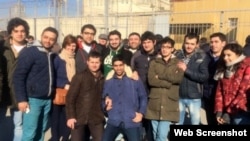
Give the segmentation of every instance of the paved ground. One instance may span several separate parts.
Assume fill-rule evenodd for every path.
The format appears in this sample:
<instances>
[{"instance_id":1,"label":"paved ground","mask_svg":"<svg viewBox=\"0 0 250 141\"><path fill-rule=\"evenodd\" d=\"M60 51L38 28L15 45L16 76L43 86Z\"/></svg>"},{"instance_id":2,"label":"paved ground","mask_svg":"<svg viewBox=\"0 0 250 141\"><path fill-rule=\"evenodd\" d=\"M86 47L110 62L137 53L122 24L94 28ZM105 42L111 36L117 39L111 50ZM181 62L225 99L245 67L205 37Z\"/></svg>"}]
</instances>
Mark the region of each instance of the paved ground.
<instances>
[{"instance_id":1,"label":"paved ground","mask_svg":"<svg viewBox=\"0 0 250 141\"><path fill-rule=\"evenodd\" d=\"M0 108L0 131L1 129L0 134L0 141L12 141L13 133L13 125L12 120L10 116L10 111L8 108L7 110L2 108ZM205 125L207 124L205 116L205 112L202 108L201 113L201 123ZM50 132L50 128L46 133L45 137L45 141L48 141L49 140L51 136Z\"/></svg>"}]
</instances>

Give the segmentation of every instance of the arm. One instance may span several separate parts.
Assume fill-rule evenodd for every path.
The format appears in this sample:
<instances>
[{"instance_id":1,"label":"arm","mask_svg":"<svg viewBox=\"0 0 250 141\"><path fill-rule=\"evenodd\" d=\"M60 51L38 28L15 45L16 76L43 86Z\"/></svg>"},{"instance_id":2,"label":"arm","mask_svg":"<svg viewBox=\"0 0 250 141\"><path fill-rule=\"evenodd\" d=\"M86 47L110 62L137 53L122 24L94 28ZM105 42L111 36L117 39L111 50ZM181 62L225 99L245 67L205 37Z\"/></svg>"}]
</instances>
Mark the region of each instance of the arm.
<instances>
[{"instance_id":1,"label":"arm","mask_svg":"<svg viewBox=\"0 0 250 141\"><path fill-rule=\"evenodd\" d=\"M81 73L79 73L75 75L72 79L71 85L67 94L66 99L66 115L67 119L75 118L76 117L76 113L75 109L76 109L75 107L78 96L80 92L81 87L82 89L82 84L83 74Z\"/></svg>"},{"instance_id":2,"label":"arm","mask_svg":"<svg viewBox=\"0 0 250 141\"><path fill-rule=\"evenodd\" d=\"M107 111L111 109L106 109L112 107L112 100L109 95L110 94L109 89L110 89L109 86L109 81L111 80L106 80L104 84L102 96L103 101L102 102L102 107L103 111ZM107 98L108 96L108 100Z\"/></svg>"},{"instance_id":3,"label":"arm","mask_svg":"<svg viewBox=\"0 0 250 141\"><path fill-rule=\"evenodd\" d=\"M58 56L54 59L55 76L56 83L56 87L63 88L65 87L65 85L69 84L69 81L67 77L66 66L66 62L63 60Z\"/></svg>"},{"instance_id":4,"label":"arm","mask_svg":"<svg viewBox=\"0 0 250 141\"><path fill-rule=\"evenodd\" d=\"M159 75L157 74L156 73L156 69L155 71L156 67L155 66L156 64L154 60L152 61L151 61L149 65L148 76L148 82L151 87L167 88L170 88L172 84L172 83L169 82L164 80L159 80L161 79L156 78L156 75Z\"/></svg>"},{"instance_id":5,"label":"arm","mask_svg":"<svg viewBox=\"0 0 250 141\"><path fill-rule=\"evenodd\" d=\"M18 58L16 64L17 62L16 67L13 73L13 79L14 91L16 98L17 102L26 102L28 101L28 97L26 87L26 80L30 71L32 70L32 66L34 65L36 57L35 59L34 54L35 53L30 51L34 49L31 49L25 48L20 54Z\"/></svg>"},{"instance_id":6,"label":"arm","mask_svg":"<svg viewBox=\"0 0 250 141\"><path fill-rule=\"evenodd\" d=\"M246 102L247 104L247 96L246 94L248 90L249 92L250 86L250 67L247 67L245 71L242 79L240 83L239 88L237 91L237 95L236 96L232 101L230 105L230 107L234 107L239 108L245 111L247 111Z\"/></svg>"},{"instance_id":7,"label":"arm","mask_svg":"<svg viewBox=\"0 0 250 141\"><path fill-rule=\"evenodd\" d=\"M208 78L209 77L208 66L209 62L209 58L207 57L208 56L204 57L203 61L199 64L198 69L199 70L194 71L190 70L189 66L184 73L184 75L194 81L201 83L205 82Z\"/></svg>"},{"instance_id":8,"label":"arm","mask_svg":"<svg viewBox=\"0 0 250 141\"><path fill-rule=\"evenodd\" d=\"M180 84L183 78L184 72L180 69L177 68L177 66L173 68L165 68L162 74L158 74L158 78L161 80L165 80L171 82L173 84Z\"/></svg>"},{"instance_id":9,"label":"arm","mask_svg":"<svg viewBox=\"0 0 250 141\"><path fill-rule=\"evenodd\" d=\"M137 123L142 121L143 115L147 114L146 113L147 105L147 94L144 86L141 80L137 80L138 81L135 81L136 86L137 84L137 90L139 101L138 99L139 104L139 108L137 112L135 114L135 118L134 116L133 121Z\"/></svg>"},{"instance_id":10,"label":"arm","mask_svg":"<svg viewBox=\"0 0 250 141\"><path fill-rule=\"evenodd\" d=\"M217 116L221 116L223 111L223 98L221 86L222 84L221 80L219 80L217 86L215 97L215 107L214 112L218 114L221 114L219 115Z\"/></svg>"}]
</instances>

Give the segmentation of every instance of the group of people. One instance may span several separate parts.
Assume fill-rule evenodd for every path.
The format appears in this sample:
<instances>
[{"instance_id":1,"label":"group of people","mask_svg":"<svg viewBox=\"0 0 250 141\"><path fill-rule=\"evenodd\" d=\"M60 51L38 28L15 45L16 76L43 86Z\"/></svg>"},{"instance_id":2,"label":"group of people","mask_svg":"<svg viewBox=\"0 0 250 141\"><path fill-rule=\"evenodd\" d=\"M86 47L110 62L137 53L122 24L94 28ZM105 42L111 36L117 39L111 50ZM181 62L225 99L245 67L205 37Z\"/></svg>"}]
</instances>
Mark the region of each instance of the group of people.
<instances>
[{"instance_id":1,"label":"group of people","mask_svg":"<svg viewBox=\"0 0 250 141\"><path fill-rule=\"evenodd\" d=\"M26 40L29 35L29 25L24 19L14 18L8 22L7 30L9 37L1 45L0 69L1 91L1 106L10 105L14 128L14 141L43 141L46 130L51 126L51 141L89 141L91 137L93 141L114 141L121 135L126 141L138 141L142 140L153 141L165 141L169 139L170 124L182 125L186 124L185 117L187 110L190 118L190 124L195 125L201 124L201 116L200 109L204 106L206 113L208 125L238 124L250 124L250 59L245 49L237 43L227 43L226 35L219 32L213 33L210 37L209 50L203 50L199 45L199 35L192 33L187 33L184 38L183 45L179 50L175 49L175 41L169 37L162 37L159 41L153 32L147 31L141 34L134 32L129 34L127 46L123 44L121 33L117 30L110 31L108 35L103 34L99 35L100 42L95 42L96 28L91 24L84 24L81 29L81 35L75 36L70 34L65 36L61 48L57 53L53 52L53 46L57 43L58 31L52 27L48 27L43 30L40 41L30 44ZM68 90L65 105L58 105L53 102L56 87Z\"/></svg>"}]
</instances>

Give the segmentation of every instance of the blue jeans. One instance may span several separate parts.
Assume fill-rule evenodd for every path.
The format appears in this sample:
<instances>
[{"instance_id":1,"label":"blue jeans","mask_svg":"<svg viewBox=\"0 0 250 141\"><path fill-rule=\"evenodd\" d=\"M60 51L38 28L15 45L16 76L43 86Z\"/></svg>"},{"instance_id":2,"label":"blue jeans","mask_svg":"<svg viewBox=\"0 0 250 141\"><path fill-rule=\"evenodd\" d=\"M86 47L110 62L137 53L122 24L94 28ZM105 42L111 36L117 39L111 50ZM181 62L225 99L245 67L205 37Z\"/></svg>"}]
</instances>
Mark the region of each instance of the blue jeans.
<instances>
[{"instance_id":1,"label":"blue jeans","mask_svg":"<svg viewBox=\"0 0 250 141\"><path fill-rule=\"evenodd\" d=\"M13 109L12 113L13 115L14 131L14 136L13 141L21 141L23 130L22 131L23 119L23 113L20 111L16 109Z\"/></svg>"},{"instance_id":2,"label":"blue jeans","mask_svg":"<svg viewBox=\"0 0 250 141\"><path fill-rule=\"evenodd\" d=\"M186 110L187 107L190 115L191 123L193 125L198 125L200 124L201 114L200 116L201 103L201 99L179 99L179 103L180 115L180 119L178 124L183 125L184 123L185 116Z\"/></svg>"},{"instance_id":3,"label":"blue jeans","mask_svg":"<svg viewBox=\"0 0 250 141\"><path fill-rule=\"evenodd\" d=\"M46 131L48 122L49 114L51 107L51 99L45 99L29 98L30 113L24 113L23 120L23 132L22 141L44 141L44 135Z\"/></svg>"},{"instance_id":4,"label":"blue jeans","mask_svg":"<svg viewBox=\"0 0 250 141\"><path fill-rule=\"evenodd\" d=\"M152 124L153 130L154 140L157 141L168 141L168 135L170 130L170 126L171 122L169 121L152 120L151 122Z\"/></svg>"},{"instance_id":5,"label":"blue jeans","mask_svg":"<svg viewBox=\"0 0 250 141\"><path fill-rule=\"evenodd\" d=\"M250 125L250 112L240 112L236 115L231 117L232 119L233 124L238 125Z\"/></svg>"},{"instance_id":6,"label":"blue jeans","mask_svg":"<svg viewBox=\"0 0 250 141\"><path fill-rule=\"evenodd\" d=\"M127 138L127 141L139 141L140 139L140 129L141 129L140 127L130 128L124 128L122 125L117 127L109 124L107 124L106 128L105 128L102 141L114 141L117 136L119 133L123 133Z\"/></svg>"}]
</instances>

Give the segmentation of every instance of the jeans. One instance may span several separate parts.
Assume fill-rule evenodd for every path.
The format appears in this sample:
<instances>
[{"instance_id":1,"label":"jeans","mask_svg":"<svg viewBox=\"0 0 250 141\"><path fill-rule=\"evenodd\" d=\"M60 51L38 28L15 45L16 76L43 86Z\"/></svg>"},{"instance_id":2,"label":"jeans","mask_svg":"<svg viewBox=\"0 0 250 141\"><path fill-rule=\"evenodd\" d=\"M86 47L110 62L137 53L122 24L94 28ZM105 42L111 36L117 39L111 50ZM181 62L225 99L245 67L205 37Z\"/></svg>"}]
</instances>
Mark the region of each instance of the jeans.
<instances>
[{"instance_id":1,"label":"jeans","mask_svg":"<svg viewBox=\"0 0 250 141\"><path fill-rule=\"evenodd\" d=\"M23 113L17 109L13 109L12 113L13 115L14 131L14 136L13 141L21 141L23 130L22 131L23 119Z\"/></svg>"},{"instance_id":2,"label":"jeans","mask_svg":"<svg viewBox=\"0 0 250 141\"><path fill-rule=\"evenodd\" d=\"M250 112L242 112L244 111L240 112L236 115L231 117L232 119L233 124L238 125L250 125Z\"/></svg>"},{"instance_id":3,"label":"jeans","mask_svg":"<svg viewBox=\"0 0 250 141\"><path fill-rule=\"evenodd\" d=\"M185 116L186 110L187 107L190 115L191 123L193 125L198 125L200 124L200 120L201 116L200 115L201 103L201 99L179 99L179 105L180 113L180 117L179 124L181 125L185 124L184 123Z\"/></svg>"},{"instance_id":4,"label":"jeans","mask_svg":"<svg viewBox=\"0 0 250 141\"><path fill-rule=\"evenodd\" d=\"M23 120L23 132L22 141L44 141L44 135L46 131L48 122L49 114L51 107L51 99L45 99L29 98L30 113L24 113Z\"/></svg>"},{"instance_id":5,"label":"jeans","mask_svg":"<svg viewBox=\"0 0 250 141\"><path fill-rule=\"evenodd\" d=\"M153 120L151 121L153 129L154 141L168 141L169 132L170 130L170 126L171 122L169 121L161 120L163 121L157 120Z\"/></svg>"},{"instance_id":6,"label":"jeans","mask_svg":"<svg viewBox=\"0 0 250 141\"><path fill-rule=\"evenodd\" d=\"M62 141L68 141L70 134L70 128L67 127L67 122L65 109L65 105L57 105L53 104L52 108L51 117L51 137L51 141L59 141L62 136Z\"/></svg>"},{"instance_id":7,"label":"jeans","mask_svg":"<svg viewBox=\"0 0 250 141\"><path fill-rule=\"evenodd\" d=\"M124 127L121 123L121 125L117 127L109 124L107 124L106 128L105 128L103 137L102 141L114 141L117 136L119 133L123 133L127 138L127 140L125 141L139 141L140 139L140 133L141 127L128 128L124 128Z\"/></svg>"}]
</instances>

